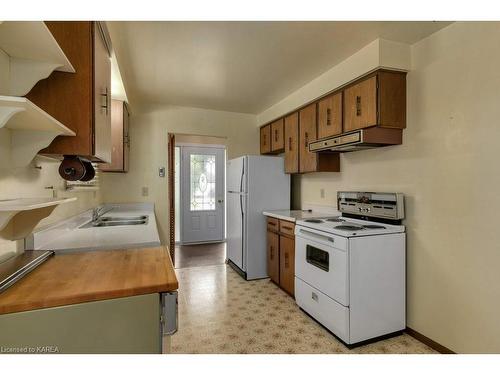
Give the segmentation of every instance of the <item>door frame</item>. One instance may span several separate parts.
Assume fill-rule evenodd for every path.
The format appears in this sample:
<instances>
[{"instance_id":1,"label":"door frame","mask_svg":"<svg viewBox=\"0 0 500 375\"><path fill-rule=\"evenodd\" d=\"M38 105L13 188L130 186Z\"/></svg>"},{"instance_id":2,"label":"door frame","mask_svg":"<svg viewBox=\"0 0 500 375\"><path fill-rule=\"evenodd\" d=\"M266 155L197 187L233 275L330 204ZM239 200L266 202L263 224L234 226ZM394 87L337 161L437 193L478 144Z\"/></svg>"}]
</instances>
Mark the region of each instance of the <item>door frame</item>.
<instances>
[{"instance_id":1,"label":"door frame","mask_svg":"<svg viewBox=\"0 0 500 375\"><path fill-rule=\"evenodd\" d=\"M182 245L186 244L184 240L184 235L183 220L184 210L183 210L186 197L184 193L185 189L183 188L184 182L184 177L183 173L184 169L183 154L184 148L188 147L207 148L214 148L224 150L223 161L223 202L223 218L222 239L213 241L189 242L188 244L192 245L208 243L218 243L226 241L226 221L227 217L226 210L226 173L227 151L227 146L223 144L206 144L200 143L178 142L174 146L180 148L179 173L179 190L180 194L179 199L179 206L180 210L179 214L180 236L178 244ZM174 203L175 205L175 198Z\"/></svg>"}]
</instances>

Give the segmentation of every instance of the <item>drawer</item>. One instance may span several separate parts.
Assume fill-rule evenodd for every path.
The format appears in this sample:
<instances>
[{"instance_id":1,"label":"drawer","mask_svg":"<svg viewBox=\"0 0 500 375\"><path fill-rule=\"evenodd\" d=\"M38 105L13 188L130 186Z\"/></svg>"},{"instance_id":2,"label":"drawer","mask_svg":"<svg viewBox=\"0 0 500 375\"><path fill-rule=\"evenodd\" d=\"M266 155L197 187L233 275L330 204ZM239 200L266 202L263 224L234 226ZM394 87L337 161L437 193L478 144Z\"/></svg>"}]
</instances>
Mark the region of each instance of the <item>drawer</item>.
<instances>
[{"instance_id":1,"label":"drawer","mask_svg":"<svg viewBox=\"0 0 500 375\"><path fill-rule=\"evenodd\" d=\"M279 230L279 220L275 218L269 217L267 217L267 230L272 231L278 232Z\"/></svg>"},{"instance_id":2,"label":"drawer","mask_svg":"<svg viewBox=\"0 0 500 375\"><path fill-rule=\"evenodd\" d=\"M347 344L350 344L349 321L349 308L343 306L303 281L299 278L295 276L295 295L296 301L299 306Z\"/></svg>"},{"instance_id":3,"label":"drawer","mask_svg":"<svg viewBox=\"0 0 500 375\"><path fill-rule=\"evenodd\" d=\"M281 220L279 222L279 229L280 233L288 235L294 236L295 228L295 223L287 221Z\"/></svg>"}]
</instances>

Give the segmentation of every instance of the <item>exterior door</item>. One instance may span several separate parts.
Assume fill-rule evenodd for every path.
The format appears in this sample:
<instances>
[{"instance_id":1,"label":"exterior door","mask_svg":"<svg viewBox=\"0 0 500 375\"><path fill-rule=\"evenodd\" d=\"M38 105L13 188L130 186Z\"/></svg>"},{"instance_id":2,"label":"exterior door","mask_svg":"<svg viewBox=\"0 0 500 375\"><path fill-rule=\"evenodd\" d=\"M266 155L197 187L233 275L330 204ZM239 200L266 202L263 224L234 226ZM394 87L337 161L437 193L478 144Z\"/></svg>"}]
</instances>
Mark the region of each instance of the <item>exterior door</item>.
<instances>
[{"instance_id":1,"label":"exterior door","mask_svg":"<svg viewBox=\"0 0 500 375\"><path fill-rule=\"evenodd\" d=\"M225 178L224 161L225 149L210 147L183 147L181 168L182 172L182 223L181 230L183 243L192 243L215 242L224 240L224 219L225 215L224 202L224 182Z\"/></svg>"}]
</instances>

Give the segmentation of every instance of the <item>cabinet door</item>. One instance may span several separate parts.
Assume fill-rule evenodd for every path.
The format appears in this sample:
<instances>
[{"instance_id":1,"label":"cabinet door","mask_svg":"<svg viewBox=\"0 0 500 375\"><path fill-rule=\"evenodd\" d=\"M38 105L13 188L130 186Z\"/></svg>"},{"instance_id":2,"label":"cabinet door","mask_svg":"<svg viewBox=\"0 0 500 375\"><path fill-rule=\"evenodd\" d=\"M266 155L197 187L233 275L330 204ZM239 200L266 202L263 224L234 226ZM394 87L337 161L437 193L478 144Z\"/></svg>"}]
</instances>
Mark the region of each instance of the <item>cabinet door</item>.
<instances>
[{"instance_id":1,"label":"cabinet door","mask_svg":"<svg viewBox=\"0 0 500 375\"><path fill-rule=\"evenodd\" d=\"M260 153L263 154L270 153L271 151L271 141L270 137L271 133L271 126L270 124L265 126L260 129Z\"/></svg>"},{"instance_id":2,"label":"cabinet door","mask_svg":"<svg viewBox=\"0 0 500 375\"><path fill-rule=\"evenodd\" d=\"M349 131L372 126L377 125L377 77L373 76L344 90L344 131Z\"/></svg>"},{"instance_id":3,"label":"cabinet door","mask_svg":"<svg viewBox=\"0 0 500 375\"><path fill-rule=\"evenodd\" d=\"M100 167L101 171L124 172L124 153L125 149L124 138L125 137L124 132L124 102L119 100L112 100L111 107L111 138L112 142L111 153L111 163L102 164Z\"/></svg>"},{"instance_id":4,"label":"cabinet door","mask_svg":"<svg viewBox=\"0 0 500 375\"><path fill-rule=\"evenodd\" d=\"M337 135L342 133L342 92L340 92L327 97L321 100L318 105L318 139Z\"/></svg>"},{"instance_id":5,"label":"cabinet door","mask_svg":"<svg viewBox=\"0 0 500 375\"><path fill-rule=\"evenodd\" d=\"M284 129L285 151L285 173L299 173L299 139L298 116L297 112L291 115L287 116L284 121Z\"/></svg>"},{"instance_id":6,"label":"cabinet door","mask_svg":"<svg viewBox=\"0 0 500 375\"><path fill-rule=\"evenodd\" d=\"M280 287L293 296L294 294L295 251L295 240L291 238L283 236L280 236L279 242L280 248L280 260L279 281Z\"/></svg>"},{"instance_id":7,"label":"cabinet door","mask_svg":"<svg viewBox=\"0 0 500 375\"><path fill-rule=\"evenodd\" d=\"M123 140L124 147L123 145L124 150L123 157L124 161L123 162L123 171L128 173L129 167L130 144L129 125L129 114L128 109L126 103L124 103L123 108L123 131L124 135Z\"/></svg>"},{"instance_id":8,"label":"cabinet door","mask_svg":"<svg viewBox=\"0 0 500 375\"><path fill-rule=\"evenodd\" d=\"M267 264L268 274L272 281L279 284L279 266L280 268L279 261L279 234L269 231L267 233L267 254L268 252L267 259Z\"/></svg>"},{"instance_id":9,"label":"cabinet door","mask_svg":"<svg viewBox=\"0 0 500 375\"><path fill-rule=\"evenodd\" d=\"M283 119L279 119L271 124L271 135L272 139L271 144L271 150L274 152L278 151L282 151L284 148L284 130Z\"/></svg>"},{"instance_id":10,"label":"cabinet door","mask_svg":"<svg viewBox=\"0 0 500 375\"><path fill-rule=\"evenodd\" d=\"M107 162L111 162L111 150L112 146L111 137L111 65L109 52L105 43L103 35L98 22L94 22L94 27L94 138L94 155L101 160Z\"/></svg>"},{"instance_id":11,"label":"cabinet door","mask_svg":"<svg viewBox=\"0 0 500 375\"><path fill-rule=\"evenodd\" d=\"M308 146L309 142L317 140L316 123L316 102L310 105L299 111L299 140L300 144L299 151L299 160L300 172L314 172L317 168L317 154L309 152Z\"/></svg>"}]
</instances>

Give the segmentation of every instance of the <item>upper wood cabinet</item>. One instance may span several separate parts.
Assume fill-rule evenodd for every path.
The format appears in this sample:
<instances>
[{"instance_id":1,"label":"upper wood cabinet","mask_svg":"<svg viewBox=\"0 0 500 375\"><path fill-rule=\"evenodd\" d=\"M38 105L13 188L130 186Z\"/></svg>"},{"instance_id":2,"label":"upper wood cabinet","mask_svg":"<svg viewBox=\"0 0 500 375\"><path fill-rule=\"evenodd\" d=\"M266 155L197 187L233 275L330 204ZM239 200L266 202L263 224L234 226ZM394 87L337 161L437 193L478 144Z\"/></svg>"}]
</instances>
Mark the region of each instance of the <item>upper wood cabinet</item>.
<instances>
[{"instance_id":1,"label":"upper wood cabinet","mask_svg":"<svg viewBox=\"0 0 500 375\"><path fill-rule=\"evenodd\" d=\"M363 80L348 87L344 91L344 120L343 131L346 132L368 127L375 126L404 129L406 126L406 73L400 72L378 71L377 73Z\"/></svg>"},{"instance_id":2,"label":"upper wood cabinet","mask_svg":"<svg viewBox=\"0 0 500 375\"><path fill-rule=\"evenodd\" d=\"M75 137L58 137L46 148L39 153L49 156L78 155L92 161L103 162L111 162L111 67L109 50L104 25L98 22L88 21L77 22L69 21L45 23L75 69L76 73L68 73L56 71L47 78L38 82L28 94L27 98L72 130L76 133Z\"/></svg>"},{"instance_id":3,"label":"upper wood cabinet","mask_svg":"<svg viewBox=\"0 0 500 375\"><path fill-rule=\"evenodd\" d=\"M285 152L285 173L299 173L299 118L298 111L284 118L284 130Z\"/></svg>"},{"instance_id":4,"label":"upper wood cabinet","mask_svg":"<svg viewBox=\"0 0 500 375\"><path fill-rule=\"evenodd\" d=\"M260 153L263 154L270 153L271 151L271 138L270 140L271 134L271 125L269 124L260 128Z\"/></svg>"},{"instance_id":5,"label":"upper wood cabinet","mask_svg":"<svg viewBox=\"0 0 500 375\"><path fill-rule=\"evenodd\" d=\"M111 138L112 142L111 155L111 163L107 163L100 166L100 169L105 172L128 172L129 164L130 141L129 132L129 114L126 103L120 100L112 100L111 107Z\"/></svg>"},{"instance_id":6,"label":"upper wood cabinet","mask_svg":"<svg viewBox=\"0 0 500 375\"><path fill-rule=\"evenodd\" d=\"M340 171L340 159L338 153L315 153L309 152L309 143L317 139L317 128L316 103L313 103L299 111L299 172L303 173L312 172L336 172Z\"/></svg>"},{"instance_id":7,"label":"upper wood cabinet","mask_svg":"<svg viewBox=\"0 0 500 375\"><path fill-rule=\"evenodd\" d=\"M340 134L342 133L342 92L340 92L329 96L319 101L318 106L318 139Z\"/></svg>"},{"instance_id":8,"label":"upper wood cabinet","mask_svg":"<svg viewBox=\"0 0 500 375\"><path fill-rule=\"evenodd\" d=\"M299 152L299 158L300 172L312 172L316 171L317 165L317 154L309 152L308 146L309 142L317 140L316 121L316 102L299 111L299 137L300 141Z\"/></svg>"},{"instance_id":9,"label":"upper wood cabinet","mask_svg":"<svg viewBox=\"0 0 500 375\"><path fill-rule=\"evenodd\" d=\"M275 153L281 152L284 151L284 122L283 118L281 118L271 124L271 135L272 139L271 144L271 151Z\"/></svg>"}]
</instances>

